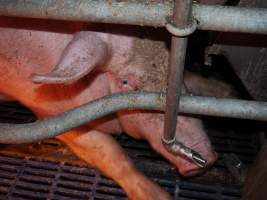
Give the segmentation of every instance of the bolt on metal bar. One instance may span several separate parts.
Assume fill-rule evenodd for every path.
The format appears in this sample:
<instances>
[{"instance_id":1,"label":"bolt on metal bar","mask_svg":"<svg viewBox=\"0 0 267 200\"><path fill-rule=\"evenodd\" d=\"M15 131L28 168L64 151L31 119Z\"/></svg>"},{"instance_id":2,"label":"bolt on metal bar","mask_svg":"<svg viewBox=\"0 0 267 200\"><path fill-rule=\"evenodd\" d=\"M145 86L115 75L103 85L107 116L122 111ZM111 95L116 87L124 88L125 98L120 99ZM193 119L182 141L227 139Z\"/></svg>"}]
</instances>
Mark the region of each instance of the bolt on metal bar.
<instances>
[{"instance_id":1,"label":"bolt on metal bar","mask_svg":"<svg viewBox=\"0 0 267 200\"><path fill-rule=\"evenodd\" d=\"M10 144L27 143L54 137L72 129L80 126L84 124L121 110L134 109L139 109L163 111L165 110L166 101L166 97L164 93L152 92L129 92L125 93L119 93L103 97L61 114L48 119L26 124L6 124L0 123L0 143ZM181 96L180 101L179 110L183 113L197 114L222 117L238 118L256 120L267 121L267 102L263 102L229 99L219 99L211 97L187 96Z\"/></svg>"},{"instance_id":2,"label":"bolt on metal bar","mask_svg":"<svg viewBox=\"0 0 267 200\"><path fill-rule=\"evenodd\" d=\"M97 0L66 0L62 1L54 0L0 0L0 16L7 16L33 18L65 20L105 23L111 23L135 25L139 25L159 27L163 27L169 22L166 20L172 18L174 4L169 1L153 1L149 0L137 1ZM198 28L202 30L211 30L233 32L239 32L259 34L267 34L267 8L249 8L222 6L202 5L194 4L192 8L193 17L199 22Z\"/></svg>"},{"instance_id":3,"label":"bolt on metal bar","mask_svg":"<svg viewBox=\"0 0 267 200\"><path fill-rule=\"evenodd\" d=\"M183 80L183 74L185 61L185 57L187 46L187 37L180 37L172 36L171 50L169 66L168 71L167 96L166 103L166 108L164 128L163 142L167 144L174 142L175 138L175 134L177 121L177 117L179 110L179 102L181 91L182 84ZM173 23L176 27L180 27L182 28L188 26L190 22L191 16L191 10L192 0L175 0L175 3L173 19Z\"/></svg>"}]
</instances>

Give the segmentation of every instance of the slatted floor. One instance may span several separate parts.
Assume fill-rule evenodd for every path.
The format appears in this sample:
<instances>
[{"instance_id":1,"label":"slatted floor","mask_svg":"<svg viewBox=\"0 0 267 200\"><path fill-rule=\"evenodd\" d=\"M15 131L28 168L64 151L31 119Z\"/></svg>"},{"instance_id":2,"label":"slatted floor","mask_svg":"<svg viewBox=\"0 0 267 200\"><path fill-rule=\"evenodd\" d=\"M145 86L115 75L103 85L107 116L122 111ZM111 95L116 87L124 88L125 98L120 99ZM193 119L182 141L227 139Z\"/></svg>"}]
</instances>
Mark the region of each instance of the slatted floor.
<instances>
[{"instance_id":1,"label":"slatted floor","mask_svg":"<svg viewBox=\"0 0 267 200\"><path fill-rule=\"evenodd\" d=\"M0 199L30 199L35 200L55 199L70 200L93 199L97 200L104 199L126 199L123 191L111 180L103 176L96 170L74 165L64 163L39 160L28 158L13 157L2 155L0 157ZM186 200L196 199L211 200L223 199L226 200L237 200L240 196L240 187L232 185L212 184L204 184L187 181L170 179L166 178L153 178L158 183L177 199Z\"/></svg>"},{"instance_id":2,"label":"slatted floor","mask_svg":"<svg viewBox=\"0 0 267 200\"><path fill-rule=\"evenodd\" d=\"M121 188L111 180L105 177L95 169L86 167L84 163L80 161L63 145L59 142L52 139L40 143L25 145L0 145L0 199L13 199L18 200L35 199L68 200L95 199L93 200L127 199ZM232 125L226 126L220 120L216 122L215 130L212 126L207 130L217 152L219 153L219 159L215 166L208 172L202 176L191 179L182 179L176 172L166 161L149 148L146 142L134 140L124 135L116 138L135 162L138 168L161 185L166 190L176 199L183 200L191 200L195 199L204 200L239 200L241 187L225 167L221 159L221 155L228 153L235 153L244 163L248 164L252 162L258 150L258 140L255 135L246 130L232 130ZM27 109L23 108L15 103L2 103L0 106L0 121L7 122L18 123L29 122L35 119Z\"/></svg>"}]
</instances>

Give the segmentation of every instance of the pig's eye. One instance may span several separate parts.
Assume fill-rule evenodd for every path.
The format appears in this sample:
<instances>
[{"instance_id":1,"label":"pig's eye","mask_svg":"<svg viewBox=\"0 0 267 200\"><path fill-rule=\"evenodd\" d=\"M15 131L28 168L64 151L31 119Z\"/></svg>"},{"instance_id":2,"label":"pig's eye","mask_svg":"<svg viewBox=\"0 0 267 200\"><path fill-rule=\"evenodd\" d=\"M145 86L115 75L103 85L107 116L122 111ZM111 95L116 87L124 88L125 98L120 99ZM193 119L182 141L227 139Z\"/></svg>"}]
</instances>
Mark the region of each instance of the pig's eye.
<instances>
[{"instance_id":1,"label":"pig's eye","mask_svg":"<svg viewBox=\"0 0 267 200\"><path fill-rule=\"evenodd\" d=\"M128 81L126 80L124 80L122 81L123 85L127 85L128 83Z\"/></svg>"}]
</instances>

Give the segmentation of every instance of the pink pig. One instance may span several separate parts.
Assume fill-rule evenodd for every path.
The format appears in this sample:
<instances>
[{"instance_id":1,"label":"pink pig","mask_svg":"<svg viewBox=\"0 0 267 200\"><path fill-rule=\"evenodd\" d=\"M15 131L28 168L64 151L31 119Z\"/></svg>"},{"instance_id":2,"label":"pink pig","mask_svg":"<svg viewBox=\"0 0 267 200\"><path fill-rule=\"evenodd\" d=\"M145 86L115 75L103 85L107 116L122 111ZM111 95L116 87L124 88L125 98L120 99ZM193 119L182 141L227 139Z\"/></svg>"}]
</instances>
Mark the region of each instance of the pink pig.
<instances>
[{"instance_id":1,"label":"pink pig","mask_svg":"<svg viewBox=\"0 0 267 200\"><path fill-rule=\"evenodd\" d=\"M146 38L141 38L137 29L130 29L126 32L114 33L108 30L96 31L94 27L89 27L85 24L80 23L0 18L0 92L19 101L29 108L41 119L47 118L104 96L119 92L135 90L158 91L166 90L166 71L169 53L163 41ZM162 155L174 165L182 175L187 176L199 173L206 169L201 169L193 163L181 157L173 155L166 151L162 144L161 139L163 132L163 113L136 110L132 111L122 111L107 117L87 124L57 137L66 144L82 159L116 181L125 191L130 199L138 200L171 199L167 193L137 170L131 161L110 134L125 132L134 138L147 140L153 149ZM189 147L197 151L207 159L207 168L215 162L217 157L203 128L200 119L186 116L179 116L176 131L177 139ZM185 85L193 80L205 80L190 73L186 73L185 80ZM207 84L207 87L216 87L214 91L229 90L222 84L216 85ZM199 84L189 86L198 91ZM201 90L201 94L205 94L205 90Z\"/></svg>"}]
</instances>

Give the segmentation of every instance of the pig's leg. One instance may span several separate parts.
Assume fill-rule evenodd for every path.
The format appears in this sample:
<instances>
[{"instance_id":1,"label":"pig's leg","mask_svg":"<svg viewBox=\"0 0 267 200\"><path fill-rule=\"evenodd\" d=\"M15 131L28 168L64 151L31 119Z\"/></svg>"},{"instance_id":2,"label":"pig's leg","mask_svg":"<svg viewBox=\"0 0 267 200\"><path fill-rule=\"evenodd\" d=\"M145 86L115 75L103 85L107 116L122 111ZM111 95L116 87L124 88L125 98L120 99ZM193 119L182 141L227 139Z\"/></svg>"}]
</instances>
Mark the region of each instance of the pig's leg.
<instances>
[{"instance_id":1,"label":"pig's leg","mask_svg":"<svg viewBox=\"0 0 267 200\"><path fill-rule=\"evenodd\" d=\"M80 158L84 160L89 164L95 167L104 173L104 174L113 179L122 187L127 194L130 199L135 200L164 200L171 199L169 195L164 191L156 184L151 181L136 169L132 162L128 157L123 150L118 144L111 136L101 132L93 130L86 132L86 130L79 129L81 130L69 132L65 134L57 137L69 146Z\"/></svg>"},{"instance_id":2,"label":"pig's leg","mask_svg":"<svg viewBox=\"0 0 267 200\"><path fill-rule=\"evenodd\" d=\"M13 98L1 93L0 94L0 102L3 101L14 101L14 99Z\"/></svg>"}]
</instances>

